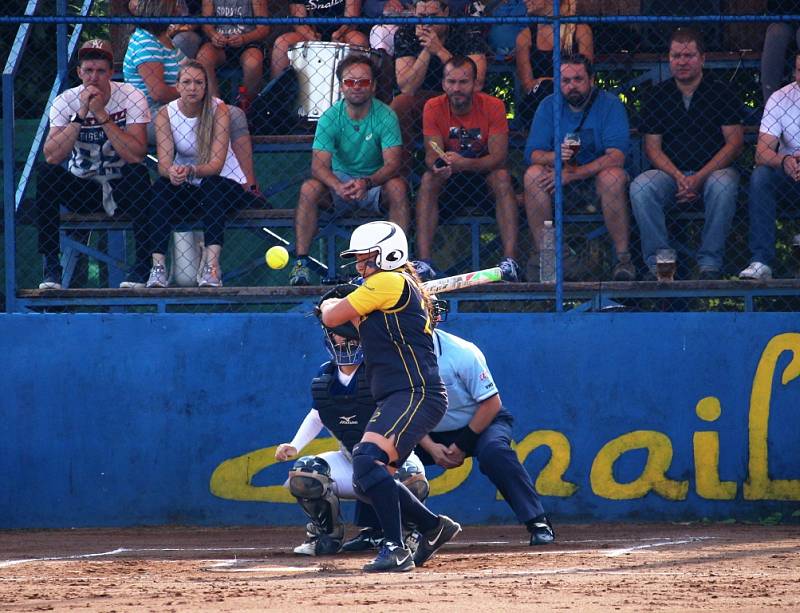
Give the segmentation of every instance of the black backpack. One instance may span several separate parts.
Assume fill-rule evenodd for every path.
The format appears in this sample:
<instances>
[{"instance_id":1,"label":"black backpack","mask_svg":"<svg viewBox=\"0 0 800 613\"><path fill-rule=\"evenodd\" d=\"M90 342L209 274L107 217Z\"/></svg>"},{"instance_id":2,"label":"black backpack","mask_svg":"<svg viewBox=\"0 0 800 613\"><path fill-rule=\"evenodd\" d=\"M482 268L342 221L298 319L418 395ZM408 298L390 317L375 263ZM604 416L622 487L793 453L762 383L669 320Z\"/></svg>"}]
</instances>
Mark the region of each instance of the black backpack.
<instances>
[{"instance_id":1,"label":"black backpack","mask_svg":"<svg viewBox=\"0 0 800 613\"><path fill-rule=\"evenodd\" d=\"M297 111L297 100L299 93L299 85L296 72L291 68L287 68L284 72L267 84L253 101L248 110L248 118L252 135L264 135L287 134L291 133L297 128L300 118Z\"/></svg>"}]
</instances>

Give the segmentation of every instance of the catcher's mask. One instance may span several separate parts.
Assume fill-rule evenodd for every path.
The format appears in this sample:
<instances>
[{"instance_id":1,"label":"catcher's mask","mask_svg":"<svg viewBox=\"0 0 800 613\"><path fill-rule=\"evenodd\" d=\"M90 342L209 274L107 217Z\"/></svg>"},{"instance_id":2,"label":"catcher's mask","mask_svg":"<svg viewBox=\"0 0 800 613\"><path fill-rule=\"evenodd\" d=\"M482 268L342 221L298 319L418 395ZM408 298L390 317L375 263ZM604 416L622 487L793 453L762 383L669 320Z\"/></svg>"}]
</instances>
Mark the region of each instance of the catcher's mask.
<instances>
[{"instance_id":1,"label":"catcher's mask","mask_svg":"<svg viewBox=\"0 0 800 613\"><path fill-rule=\"evenodd\" d=\"M363 351L359 339L354 339L346 338L323 326L323 329L326 349L334 362L338 365L358 365L362 363L364 358Z\"/></svg>"}]
</instances>

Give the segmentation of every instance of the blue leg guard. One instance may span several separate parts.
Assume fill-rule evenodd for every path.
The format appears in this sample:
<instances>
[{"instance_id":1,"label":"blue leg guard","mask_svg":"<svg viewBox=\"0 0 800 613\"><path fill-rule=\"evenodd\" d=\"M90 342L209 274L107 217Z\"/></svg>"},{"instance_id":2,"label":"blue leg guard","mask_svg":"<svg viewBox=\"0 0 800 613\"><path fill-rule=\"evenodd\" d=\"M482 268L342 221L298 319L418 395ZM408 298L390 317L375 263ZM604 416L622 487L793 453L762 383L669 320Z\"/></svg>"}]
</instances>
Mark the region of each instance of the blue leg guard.
<instances>
[{"instance_id":1,"label":"blue leg guard","mask_svg":"<svg viewBox=\"0 0 800 613\"><path fill-rule=\"evenodd\" d=\"M387 540L399 545L403 543L400 517L399 486L390 474L385 464L389 459L388 455L375 444L362 442L355 446L353 452L353 482L356 493L372 504Z\"/></svg>"}]
</instances>

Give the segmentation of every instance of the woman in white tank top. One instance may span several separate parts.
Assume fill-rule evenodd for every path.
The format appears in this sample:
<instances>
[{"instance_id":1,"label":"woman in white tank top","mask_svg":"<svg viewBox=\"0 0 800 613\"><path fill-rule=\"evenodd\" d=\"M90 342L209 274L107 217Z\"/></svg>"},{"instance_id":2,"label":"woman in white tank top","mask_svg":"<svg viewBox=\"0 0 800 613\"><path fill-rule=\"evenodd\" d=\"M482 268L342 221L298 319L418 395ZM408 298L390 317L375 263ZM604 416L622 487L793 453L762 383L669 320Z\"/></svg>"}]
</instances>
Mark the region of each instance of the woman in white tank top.
<instances>
[{"instance_id":1,"label":"woman in white tank top","mask_svg":"<svg viewBox=\"0 0 800 613\"><path fill-rule=\"evenodd\" d=\"M227 106L209 94L206 70L199 62L189 62L179 72L177 87L180 97L160 110L155 121L157 143L159 179L153 185L153 213L151 238L154 246L154 269L147 287L166 287L165 258L171 228L180 223L201 219L205 233L205 264L200 274L199 287L220 287L222 283L219 260L223 244L225 219L234 211L246 207L249 196L243 188L247 181L230 144L230 120ZM159 264L162 270L155 270Z\"/></svg>"}]
</instances>

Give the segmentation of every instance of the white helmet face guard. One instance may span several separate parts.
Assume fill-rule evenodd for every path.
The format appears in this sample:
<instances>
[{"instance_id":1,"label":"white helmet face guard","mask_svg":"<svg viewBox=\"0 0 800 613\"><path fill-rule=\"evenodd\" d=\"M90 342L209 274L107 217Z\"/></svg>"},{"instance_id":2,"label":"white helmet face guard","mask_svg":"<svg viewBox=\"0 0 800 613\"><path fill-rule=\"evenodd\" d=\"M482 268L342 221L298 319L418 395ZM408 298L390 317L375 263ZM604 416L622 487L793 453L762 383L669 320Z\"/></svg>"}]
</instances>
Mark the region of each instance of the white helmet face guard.
<instances>
[{"instance_id":1,"label":"white helmet face guard","mask_svg":"<svg viewBox=\"0 0 800 613\"><path fill-rule=\"evenodd\" d=\"M408 261L408 244L404 231L396 224L386 221L374 221L357 227L352 233L349 248L340 254L342 258L350 258L360 254L377 253L375 264L380 270L389 271L399 268Z\"/></svg>"}]
</instances>

